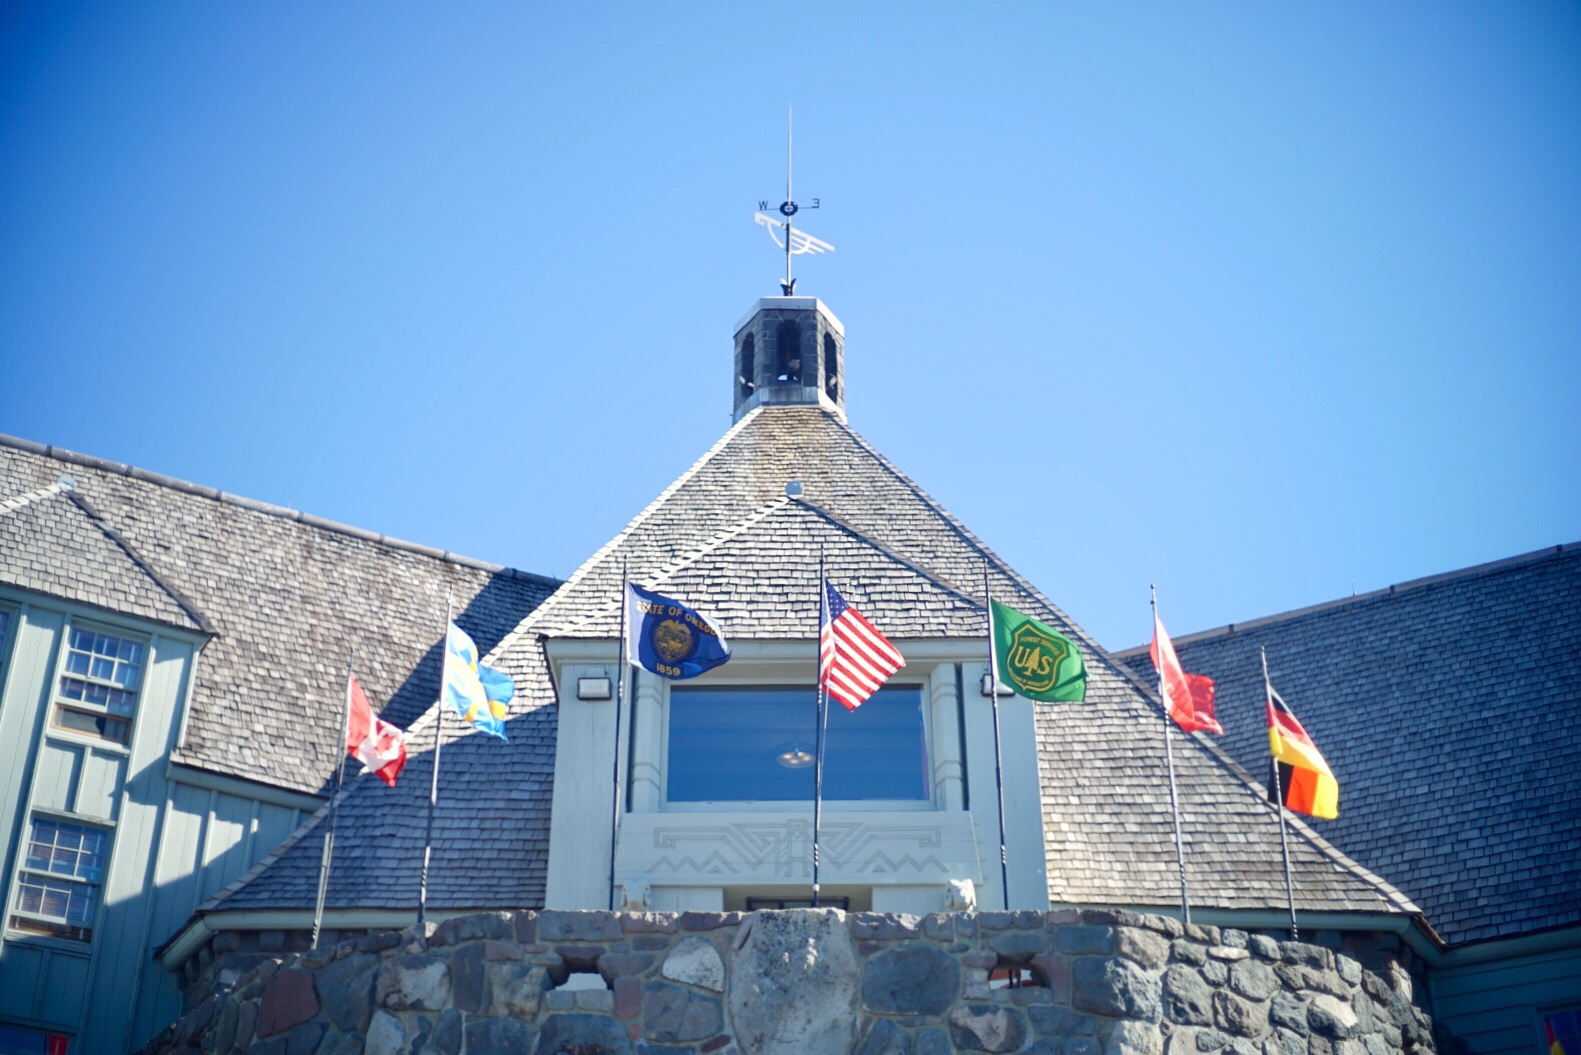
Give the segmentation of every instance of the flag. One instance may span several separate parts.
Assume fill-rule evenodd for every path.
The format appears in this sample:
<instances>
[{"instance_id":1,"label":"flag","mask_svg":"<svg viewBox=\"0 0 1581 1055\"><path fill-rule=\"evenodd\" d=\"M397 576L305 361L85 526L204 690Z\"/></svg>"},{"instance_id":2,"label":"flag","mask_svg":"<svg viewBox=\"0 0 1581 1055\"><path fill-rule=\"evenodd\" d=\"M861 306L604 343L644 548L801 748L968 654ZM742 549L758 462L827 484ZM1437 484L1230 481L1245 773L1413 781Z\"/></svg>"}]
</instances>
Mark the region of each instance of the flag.
<instances>
[{"instance_id":1,"label":"flag","mask_svg":"<svg viewBox=\"0 0 1581 1055\"><path fill-rule=\"evenodd\" d=\"M354 677L348 677L348 703L349 713L345 750L392 788L407 759L404 735L400 729L376 716L362 688Z\"/></svg>"},{"instance_id":2,"label":"flag","mask_svg":"<svg viewBox=\"0 0 1581 1055\"><path fill-rule=\"evenodd\" d=\"M451 621L448 630L443 666L441 700L478 730L506 740L504 728L509 702L514 694L515 685L508 676L480 664L477 647L467 634Z\"/></svg>"},{"instance_id":3,"label":"flag","mask_svg":"<svg viewBox=\"0 0 1581 1055\"><path fill-rule=\"evenodd\" d=\"M1546 1016L1544 1022L1548 1047L1549 1055L1565 1055L1565 1050L1557 1037L1551 1021Z\"/></svg>"},{"instance_id":4,"label":"flag","mask_svg":"<svg viewBox=\"0 0 1581 1055\"><path fill-rule=\"evenodd\" d=\"M1151 647L1152 663L1159 672L1165 708L1177 724L1187 732L1202 730L1223 736L1223 729L1214 716L1215 683L1209 676L1187 673L1183 671L1171 641L1155 612L1155 632Z\"/></svg>"},{"instance_id":5,"label":"flag","mask_svg":"<svg viewBox=\"0 0 1581 1055\"><path fill-rule=\"evenodd\" d=\"M1337 819L1338 784L1326 762L1289 707L1269 685L1268 690L1267 715L1270 750L1276 765L1278 784L1270 783L1269 798L1292 810L1325 819Z\"/></svg>"},{"instance_id":6,"label":"flag","mask_svg":"<svg viewBox=\"0 0 1581 1055\"><path fill-rule=\"evenodd\" d=\"M820 633L820 655L821 685L831 697L850 710L854 710L871 696L888 678L905 665L904 657L869 621L847 603L830 582L824 579L824 602L821 608Z\"/></svg>"},{"instance_id":7,"label":"flag","mask_svg":"<svg viewBox=\"0 0 1581 1055\"><path fill-rule=\"evenodd\" d=\"M992 623L999 678L1025 698L1047 702L1082 702L1085 697L1087 673L1081 655L1071 640L1040 621L993 600L992 604Z\"/></svg>"},{"instance_id":8,"label":"flag","mask_svg":"<svg viewBox=\"0 0 1581 1055\"><path fill-rule=\"evenodd\" d=\"M669 598L627 583L627 662L664 677L677 680L695 677L728 661L732 653L723 633L715 621Z\"/></svg>"}]
</instances>

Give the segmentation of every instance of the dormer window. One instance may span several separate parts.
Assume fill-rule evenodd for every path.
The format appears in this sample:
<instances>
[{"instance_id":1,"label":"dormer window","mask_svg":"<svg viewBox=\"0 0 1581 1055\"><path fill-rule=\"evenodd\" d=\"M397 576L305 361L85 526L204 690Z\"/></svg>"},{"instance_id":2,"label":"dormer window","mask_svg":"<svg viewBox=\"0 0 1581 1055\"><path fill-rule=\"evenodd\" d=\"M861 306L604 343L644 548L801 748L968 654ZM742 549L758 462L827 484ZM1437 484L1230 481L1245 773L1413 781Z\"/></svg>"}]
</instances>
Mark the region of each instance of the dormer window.
<instances>
[{"instance_id":1,"label":"dormer window","mask_svg":"<svg viewBox=\"0 0 1581 1055\"><path fill-rule=\"evenodd\" d=\"M780 382L800 383L802 376L802 332L800 324L794 321L781 321L776 330L776 341L777 359L776 380Z\"/></svg>"},{"instance_id":2,"label":"dormer window","mask_svg":"<svg viewBox=\"0 0 1581 1055\"><path fill-rule=\"evenodd\" d=\"M825 392L831 400L838 401L838 354L833 334L825 333L822 340L823 348L823 375Z\"/></svg>"},{"instance_id":3,"label":"dormer window","mask_svg":"<svg viewBox=\"0 0 1581 1055\"><path fill-rule=\"evenodd\" d=\"M738 362L738 402L743 402L751 397L755 389L755 336L749 331L742 341Z\"/></svg>"},{"instance_id":4,"label":"dormer window","mask_svg":"<svg viewBox=\"0 0 1581 1055\"><path fill-rule=\"evenodd\" d=\"M53 728L78 735L124 744L128 744L136 705L145 646L141 642L76 625L71 629L58 686L52 721Z\"/></svg>"}]
</instances>

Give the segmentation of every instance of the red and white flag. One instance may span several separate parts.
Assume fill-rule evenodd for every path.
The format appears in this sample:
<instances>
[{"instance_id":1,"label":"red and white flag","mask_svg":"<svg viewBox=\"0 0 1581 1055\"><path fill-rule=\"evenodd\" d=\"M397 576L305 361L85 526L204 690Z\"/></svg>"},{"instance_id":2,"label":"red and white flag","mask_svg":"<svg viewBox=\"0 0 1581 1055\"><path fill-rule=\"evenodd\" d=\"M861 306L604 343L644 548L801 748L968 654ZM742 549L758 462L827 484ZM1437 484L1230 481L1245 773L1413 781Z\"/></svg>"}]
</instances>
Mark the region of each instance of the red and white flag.
<instances>
[{"instance_id":1,"label":"red and white flag","mask_svg":"<svg viewBox=\"0 0 1581 1055\"><path fill-rule=\"evenodd\" d=\"M356 677L350 677L347 690L349 717L347 728L346 749L351 756L361 762L392 788L407 759L404 735L400 729L376 716Z\"/></svg>"},{"instance_id":2,"label":"red and white flag","mask_svg":"<svg viewBox=\"0 0 1581 1055\"><path fill-rule=\"evenodd\" d=\"M1166 708L1173 719L1187 732L1202 730L1223 736L1223 729L1214 716L1215 683L1209 676L1187 673L1183 671L1171 641L1155 611L1155 632L1151 647L1151 658L1160 675L1161 690Z\"/></svg>"},{"instance_id":3,"label":"red and white flag","mask_svg":"<svg viewBox=\"0 0 1581 1055\"><path fill-rule=\"evenodd\" d=\"M850 607L833 586L825 579L825 602L822 607L820 633L820 658L823 686L830 696L849 709L854 710L880 688L884 681L906 664L900 652L854 608Z\"/></svg>"}]
</instances>

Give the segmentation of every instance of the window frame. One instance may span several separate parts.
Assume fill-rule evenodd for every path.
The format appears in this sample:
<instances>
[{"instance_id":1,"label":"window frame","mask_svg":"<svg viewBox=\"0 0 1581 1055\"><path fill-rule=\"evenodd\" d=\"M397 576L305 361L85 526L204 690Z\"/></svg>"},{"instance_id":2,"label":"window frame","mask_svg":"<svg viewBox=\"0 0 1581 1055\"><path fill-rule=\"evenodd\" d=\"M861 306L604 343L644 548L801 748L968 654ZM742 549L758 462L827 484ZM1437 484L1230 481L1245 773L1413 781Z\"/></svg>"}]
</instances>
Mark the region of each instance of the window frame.
<instances>
[{"instance_id":1,"label":"window frame","mask_svg":"<svg viewBox=\"0 0 1581 1055\"><path fill-rule=\"evenodd\" d=\"M113 851L114 825L56 810L29 809L23 839L19 842L17 860L8 890L3 929L6 939L62 943L66 948L86 950L93 947L104 902L103 894L107 886ZM97 876L93 880L29 867L28 858L35 841L36 826L41 824L66 825L97 834L101 837L98 853ZM88 888L92 899L86 922L73 925L68 918L57 919L22 908L21 901L25 877L28 873L46 880ZM46 928L37 930L16 926L17 918L35 920ZM52 925L76 929L84 933L65 933L51 929Z\"/></svg>"},{"instance_id":2,"label":"window frame","mask_svg":"<svg viewBox=\"0 0 1581 1055\"><path fill-rule=\"evenodd\" d=\"M911 676L902 675L886 683L884 687L914 689L918 694L925 752L923 771L928 793L926 797L911 799L822 799L825 811L840 813L861 812L935 812L940 810L938 785L934 772L937 756L932 708L932 675L920 672ZM760 812L765 813L795 812L810 804L811 799L726 799L695 801L674 801L669 796L671 691L675 684L666 679L657 679L660 683L658 765L661 778L658 811L672 813ZM735 678L709 679L698 685L680 683L683 687L742 691L788 689L807 691L815 687L767 674L755 677L748 671ZM830 699L825 706L839 706Z\"/></svg>"},{"instance_id":3,"label":"window frame","mask_svg":"<svg viewBox=\"0 0 1581 1055\"><path fill-rule=\"evenodd\" d=\"M152 659L152 640L148 636L89 620L68 617L63 626L61 644L51 677L48 696L49 708L45 721L45 735L119 752L129 752L137 729L137 719L143 703L149 664ZM73 647L72 637L79 632L101 635L138 646L140 650L135 684L128 685L115 682L113 669L110 679L89 673L68 670L71 654L81 652ZM109 704L100 704L86 699L78 700L65 695L62 682L68 678L112 691L129 692L132 697L130 715L115 714ZM126 732L125 740L61 724L56 719L62 711L81 714L107 722L125 722Z\"/></svg>"}]
</instances>

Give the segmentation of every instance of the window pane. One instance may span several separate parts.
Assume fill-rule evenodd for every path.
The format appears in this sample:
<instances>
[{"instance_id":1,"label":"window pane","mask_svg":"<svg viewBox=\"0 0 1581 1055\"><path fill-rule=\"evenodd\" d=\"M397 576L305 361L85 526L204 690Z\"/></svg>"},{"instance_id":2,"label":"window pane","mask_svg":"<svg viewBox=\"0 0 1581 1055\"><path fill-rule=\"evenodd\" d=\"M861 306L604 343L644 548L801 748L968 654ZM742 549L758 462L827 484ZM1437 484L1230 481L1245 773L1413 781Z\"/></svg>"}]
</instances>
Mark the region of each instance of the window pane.
<instances>
[{"instance_id":1,"label":"window pane","mask_svg":"<svg viewBox=\"0 0 1581 1055\"><path fill-rule=\"evenodd\" d=\"M92 648L93 636L90 632L79 629L74 629L71 634L70 645L72 649L87 651L91 651Z\"/></svg>"},{"instance_id":2,"label":"window pane","mask_svg":"<svg viewBox=\"0 0 1581 1055\"><path fill-rule=\"evenodd\" d=\"M813 765L788 764L810 759L816 735L816 693L811 689L715 689L672 687L670 697L668 779L668 799L675 802L730 801L810 801L813 795ZM929 797L920 688L884 688L853 713L838 705L830 707L824 771L824 798L834 800L924 800Z\"/></svg>"},{"instance_id":3,"label":"window pane","mask_svg":"<svg viewBox=\"0 0 1581 1055\"><path fill-rule=\"evenodd\" d=\"M74 674L84 674L88 673L90 658L87 654L72 652L68 654L66 666L67 671Z\"/></svg>"},{"instance_id":4,"label":"window pane","mask_svg":"<svg viewBox=\"0 0 1581 1055\"><path fill-rule=\"evenodd\" d=\"M113 677L115 667L113 660L97 657L92 662L90 673L92 677L108 680Z\"/></svg>"}]
</instances>

